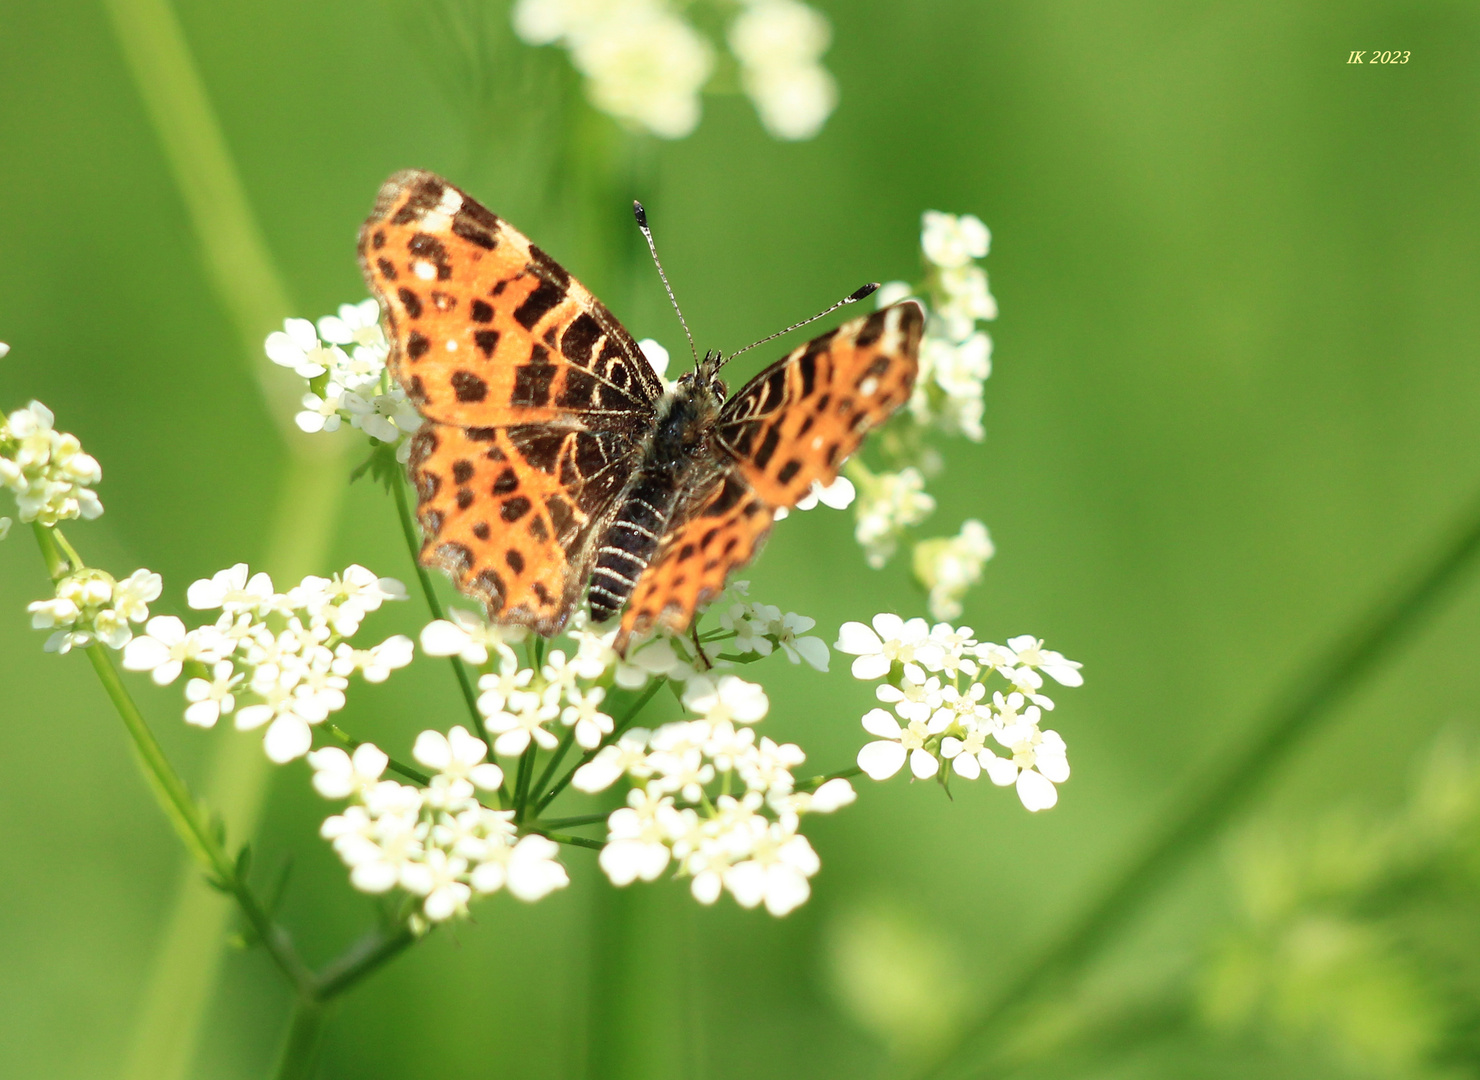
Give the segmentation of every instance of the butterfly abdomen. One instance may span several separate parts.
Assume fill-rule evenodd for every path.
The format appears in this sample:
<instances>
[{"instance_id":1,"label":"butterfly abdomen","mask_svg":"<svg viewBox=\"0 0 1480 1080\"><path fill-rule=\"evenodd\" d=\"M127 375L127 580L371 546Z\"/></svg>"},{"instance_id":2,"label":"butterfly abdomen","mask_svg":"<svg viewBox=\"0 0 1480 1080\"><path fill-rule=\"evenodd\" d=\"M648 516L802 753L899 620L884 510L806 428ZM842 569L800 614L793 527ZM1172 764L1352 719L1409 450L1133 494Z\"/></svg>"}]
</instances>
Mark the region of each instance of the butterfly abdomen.
<instances>
[{"instance_id":1,"label":"butterfly abdomen","mask_svg":"<svg viewBox=\"0 0 1480 1080\"><path fill-rule=\"evenodd\" d=\"M590 584L591 617L599 623L617 613L631 594L637 580L652 558L666 529L675 504L679 486L672 471L664 468L644 468L625 496L619 510L600 542Z\"/></svg>"}]
</instances>

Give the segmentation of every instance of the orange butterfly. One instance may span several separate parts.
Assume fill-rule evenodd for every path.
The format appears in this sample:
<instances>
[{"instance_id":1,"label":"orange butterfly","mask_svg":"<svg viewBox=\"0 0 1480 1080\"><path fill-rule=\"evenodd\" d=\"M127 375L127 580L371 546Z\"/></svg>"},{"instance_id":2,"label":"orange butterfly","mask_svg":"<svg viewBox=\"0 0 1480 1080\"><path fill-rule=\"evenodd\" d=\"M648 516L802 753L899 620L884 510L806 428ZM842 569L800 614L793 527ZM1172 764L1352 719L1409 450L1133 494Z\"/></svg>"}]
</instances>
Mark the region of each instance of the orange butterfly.
<instances>
[{"instance_id":1,"label":"orange butterfly","mask_svg":"<svg viewBox=\"0 0 1480 1080\"><path fill-rule=\"evenodd\" d=\"M390 370L425 421L412 440L409 464L424 541L419 559L450 574L461 592L484 601L491 619L555 635L588 591L593 619L603 622L627 604L616 646L659 623L681 632L701 605L722 591L729 572L755 557L779 508L793 507L817 482L830 483L864 437L910 397L925 313L915 300L895 304L821 335L761 372L729 400L717 373L723 358L711 352L668 391L629 333L579 282L527 238L448 182L428 172L409 170L390 176L358 238L361 265L387 326Z\"/></svg>"}]
</instances>

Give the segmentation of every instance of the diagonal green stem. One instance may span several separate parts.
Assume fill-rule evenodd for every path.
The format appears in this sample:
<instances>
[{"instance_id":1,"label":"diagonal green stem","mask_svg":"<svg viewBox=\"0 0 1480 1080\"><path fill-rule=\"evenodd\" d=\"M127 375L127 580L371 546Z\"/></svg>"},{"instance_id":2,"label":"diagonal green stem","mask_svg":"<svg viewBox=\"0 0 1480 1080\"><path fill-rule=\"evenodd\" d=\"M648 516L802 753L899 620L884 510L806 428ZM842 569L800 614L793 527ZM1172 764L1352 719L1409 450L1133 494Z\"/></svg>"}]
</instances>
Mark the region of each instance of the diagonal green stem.
<instances>
[{"instance_id":1,"label":"diagonal green stem","mask_svg":"<svg viewBox=\"0 0 1480 1080\"><path fill-rule=\"evenodd\" d=\"M445 612L436 594L429 573L419 558L420 546L417 535L417 529L406 494L406 480L398 476L391 484L402 532L428 606L435 620L446 620ZM477 706L477 694L470 677L460 658L454 656L449 658L476 732L483 741L491 746L491 740L485 727L484 719Z\"/></svg>"},{"instance_id":2,"label":"diagonal green stem","mask_svg":"<svg viewBox=\"0 0 1480 1080\"><path fill-rule=\"evenodd\" d=\"M353 944L342 956L329 964L316 976L312 995L319 1001L327 1001L344 992L418 940L411 930L403 925L392 932L374 931Z\"/></svg>"},{"instance_id":3,"label":"diagonal green stem","mask_svg":"<svg viewBox=\"0 0 1480 1080\"><path fill-rule=\"evenodd\" d=\"M552 755L546 766L530 789L529 798L538 800L560 764L573 744L575 735L575 725L572 725L566 732L557 748Z\"/></svg>"},{"instance_id":4,"label":"diagonal green stem","mask_svg":"<svg viewBox=\"0 0 1480 1080\"><path fill-rule=\"evenodd\" d=\"M536 816L542 812L564 789L571 781L579 768L592 760L604 747L615 742L633 722L643 709L668 681L666 678L655 678L649 686L599 746L589 751L569 770L555 784L535 805Z\"/></svg>"},{"instance_id":5,"label":"diagonal green stem","mask_svg":"<svg viewBox=\"0 0 1480 1080\"><path fill-rule=\"evenodd\" d=\"M431 779L429 775L387 756L387 767L392 771L417 784L424 786L428 785ZM321 730L352 751L362 745L362 741L354 739L336 725L326 721L320 725Z\"/></svg>"},{"instance_id":6,"label":"diagonal green stem","mask_svg":"<svg viewBox=\"0 0 1480 1080\"><path fill-rule=\"evenodd\" d=\"M1480 503L1478 499L1461 519L1452 536L1420 572L1393 590L1280 694L1239 751L1223 767L1195 780L1172 813L1159 816L1166 824L1150 838L1114 881L1003 990L955 1044L919 1075L932 1080L971 1071L983 1046L1013 1017L1085 968L1106 946L1157 887L1185 863L1189 856L1244 808L1292 753L1366 677L1374 672L1383 656L1409 636L1460 578L1480 549Z\"/></svg>"},{"instance_id":7,"label":"diagonal green stem","mask_svg":"<svg viewBox=\"0 0 1480 1080\"><path fill-rule=\"evenodd\" d=\"M140 767L160 808L190 852L210 878L233 897L271 957L300 993L306 992L311 977L284 930L271 921L265 909L247 885L237 863L227 853L201 807L167 757L124 685L107 647L96 641L85 650L102 686L129 733ZM52 579L83 567L82 560L59 533L38 523L33 530Z\"/></svg>"}]
</instances>

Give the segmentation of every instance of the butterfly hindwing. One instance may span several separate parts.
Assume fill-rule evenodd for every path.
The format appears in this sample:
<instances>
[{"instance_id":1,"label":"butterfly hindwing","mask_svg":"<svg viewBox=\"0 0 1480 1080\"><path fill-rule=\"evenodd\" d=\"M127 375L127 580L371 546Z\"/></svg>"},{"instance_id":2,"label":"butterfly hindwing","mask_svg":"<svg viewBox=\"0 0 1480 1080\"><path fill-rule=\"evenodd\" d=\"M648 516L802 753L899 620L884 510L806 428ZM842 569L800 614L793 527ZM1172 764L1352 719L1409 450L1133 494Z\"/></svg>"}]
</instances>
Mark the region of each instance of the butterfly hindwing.
<instances>
[{"instance_id":1,"label":"butterfly hindwing","mask_svg":"<svg viewBox=\"0 0 1480 1080\"><path fill-rule=\"evenodd\" d=\"M526 237L452 185L430 173L406 170L389 178L359 236L360 264L380 304L390 346L389 369L425 421L414 442L410 471L419 496L418 515L425 539L420 560L450 573L462 591L486 601L490 617L554 634L580 599L600 524L609 516L626 475L636 466L663 387L631 336L584 287Z\"/></svg>"},{"instance_id":2,"label":"butterfly hindwing","mask_svg":"<svg viewBox=\"0 0 1480 1080\"><path fill-rule=\"evenodd\" d=\"M639 579L621 622L617 648L623 648L629 636L662 625L679 632L687 627L698 609L723 590L729 572L755 558L772 524L774 512L749 486L736 468L731 467L697 491L690 508L683 508L666 535L658 552Z\"/></svg>"},{"instance_id":3,"label":"butterfly hindwing","mask_svg":"<svg viewBox=\"0 0 1480 1080\"><path fill-rule=\"evenodd\" d=\"M924 310L917 301L905 301L850 321L800 347L753 378L727 402L718 421L717 441L735 460L739 471L753 491L772 508L793 507L817 482L831 484L844 460L857 450L868 430L881 424L909 398L918 368L918 348L924 325Z\"/></svg>"}]
</instances>

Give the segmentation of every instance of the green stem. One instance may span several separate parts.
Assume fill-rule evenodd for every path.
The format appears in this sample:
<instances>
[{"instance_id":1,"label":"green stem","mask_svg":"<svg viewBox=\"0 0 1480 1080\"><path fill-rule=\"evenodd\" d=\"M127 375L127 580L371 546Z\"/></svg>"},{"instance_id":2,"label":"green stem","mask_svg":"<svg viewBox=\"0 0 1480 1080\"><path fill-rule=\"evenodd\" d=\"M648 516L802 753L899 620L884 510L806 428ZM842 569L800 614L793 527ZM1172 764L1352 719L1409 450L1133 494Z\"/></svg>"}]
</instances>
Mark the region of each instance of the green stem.
<instances>
[{"instance_id":1,"label":"green stem","mask_svg":"<svg viewBox=\"0 0 1480 1080\"><path fill-rule=\"evenodd\" d=\"M527 828L531 831L537 831L549 828L562 829L607 821L610 816L610 811L561 818L543 819L528 823Z\"/></svg>"},{"instance_id":2,"label":"green stem","mask_svg":"<svg viewBox=\"0 0 1480 1080\"><path fill-rule=\"evenodd\" d=\"M325 967L315 980L313 995L320 1002L330 1000L347 990L418 940L409 928L402 926L389 935L378 930L368 934L351 946L342 956Z\"/></svg>"},{"instance_id":3,"label":"green stem","mask_svg":"<svg viewBox=\"0 0 1480 1080\"><path fill-rule=\"evenodd\" d=\"M388 757L388 769L415 783L425 786L429 784L431 779L429 775ZM362 741L354 739L336 725L326 721L319 727L336 741L353 750L362 745Z\"/></svg>"},{"instance_id":4,"label":"green stem","mask_svg":"<svg viewBox=\"0 0 1480 1080\"><path fill-rule=\"evenodd\" d=\"M276 1080L311 1080L314 1074L318 1057L321 1037L327 1011L322 1002L301 998L296 1001L284 1046L275 1075Z\"/></svg>"},{"instance_id":5,"label":"green stem","mask_svg":"<svg viewBox=\"0 0 1480 1080\"><path fill-rule=\"evenodd\" d=\"M557 843L597 850L601 850L605 845L605 841L550 831L541 828L533 831Z\"/></svg>"},{"instance_id":6,"label":"green stem","mask_svg":"<svg viewBox=\"0 0 1480 1080\"><path fill-rule=\"evenodd\" d=\"M796 785L796 791L814 791L825 783L834 779L848 779L862 774L863 770L856 765L848 768L824 775L814 777L800 781Z\"/></svg>"},{"instance_id":7,"label":"green stem","mask_svg":"<svg viewBox=\"0 0 1480 1080\"><path fill-rule=\"evenodd\" d=\"M433 587L431 577L419 558L420 546L416 526L406 494L406 482L404 477L399 477L391 484L403 536L429 609L436 620L445 621L446 615ZM460 657L454 656L449 658L475 730L479 737L491 747L491 740L485 726L484 719L477 706L477 693Z\"/></svg>"},{"instance_id":8,"label":"green stem","mask_svg":"<svg viewBox=\"0 0 1480 1080\"><path fill-rule=\"evenodd\" d=\"M536 782L532 785L529 797L535 799L539 798L574 741L576 727L572 725L566 732L557 748Z\"/></svg>"},{"instance_id":9,"label":"green stem","mask_svg":"<svg viewBox=\"0 0 1480 1080\"><path fill-rule=\"evenodd\" d=\"M529 785L533 770L535 758L538 751L537 745L532 739L525 751L521 756L518 767L514 805L516 822L523 822L529 797Z\"/></svg>"},{"instance_id":10,"label":"green stem","mask_svg":"<svg viewBox=\"0 0 1480 1080\"><path fill-rule=\"evenodd\" d=\"M565 773L546 794L537 801L535 811L537 815L564 790L580 767L592 760L604 747L615 742L632 723L643 709L668 681L666 678L655 678L654 680L600 745L584 754L574 767Z\"/></svg>"},{"instance_id":11,"label":"green stem","mask_svg":"<svg viewBox=\"0 0 1480 1080\"><path fill-rule=\"evenodd\" d=\"M969 1071L980 1049L1013 1017L1087 966L1110 942L1153 891L1244 808L1310 734L1376 667L1385 654L1411 634L1480 551L1480 503L1478 499L1426 568L1401 585L1342 636L1284 692L1276 695L1272 706L1228 762L1192 783L1173 811L1157 817L1163 824L1113 882L1010 983L945 1054L919 1075L933 1079Z\"/></svg>"}]
</instances>

